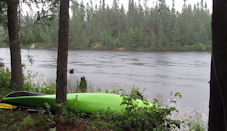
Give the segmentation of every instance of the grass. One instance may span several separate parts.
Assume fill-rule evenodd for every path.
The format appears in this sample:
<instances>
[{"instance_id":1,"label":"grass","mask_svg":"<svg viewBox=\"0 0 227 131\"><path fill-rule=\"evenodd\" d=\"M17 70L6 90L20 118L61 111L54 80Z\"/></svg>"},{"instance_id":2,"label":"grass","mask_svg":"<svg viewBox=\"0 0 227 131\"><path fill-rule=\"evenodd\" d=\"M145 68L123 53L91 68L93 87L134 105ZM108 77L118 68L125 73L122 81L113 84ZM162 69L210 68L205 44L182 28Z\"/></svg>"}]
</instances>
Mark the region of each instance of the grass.
<instances>
[{"instance_id":1,"label":"grass","mask_svg":"<svg viewBox=\"0 0 227 131\"><path fill-rule=\"evenodd\" d=\"M208 127L207 125L209 125L202 120L202 116L197 112L193 112L195 113L194 116L189 118L189 120L187 120L187 124L189 128L189 131L205 131L209 128Z\"/></svg>"}]
</instances>

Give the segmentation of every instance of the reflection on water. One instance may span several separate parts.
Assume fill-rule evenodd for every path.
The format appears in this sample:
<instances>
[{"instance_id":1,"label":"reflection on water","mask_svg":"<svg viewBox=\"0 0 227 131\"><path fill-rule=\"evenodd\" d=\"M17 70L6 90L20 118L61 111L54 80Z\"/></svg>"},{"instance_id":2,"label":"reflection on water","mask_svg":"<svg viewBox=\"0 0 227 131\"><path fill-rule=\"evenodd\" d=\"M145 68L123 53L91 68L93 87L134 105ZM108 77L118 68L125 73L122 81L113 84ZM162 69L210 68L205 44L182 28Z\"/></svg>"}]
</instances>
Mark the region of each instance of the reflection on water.
<instances>
[{"instance_id":1,"label":"reflection on water","mask_svg":"<svg viewBox=\"0 0 227 131\"><path fill-rule=\"evenodd\" d=\"M146 97L150 99L157 98L167 99L170 95L170 92L182 92L183 98L177 102L180 110L186 113L194 110L201 113L205 120L206 118L207 120L209 92L209 85L210 53L206 52L144 52L122 51L69 51L68 66L69 69L75 69L75 73L68 76L70 80L78 80L81 76L85 76L88 82L95 88L113 89L126 88L130 88L134 85L142 90L145 89L144 93ZM22 50L22 62L27 65L27 68L33 71L39 73L39 80L45 80L50 79L55 80L56 68L57 51L53 50ZM2 48L0 51L0 58L3 58L3 62L8 66L10 65L9 50ZM33 65L29 64L27 57L27 55L31 55L35 61Z\"/></svg>"}]
</instances>

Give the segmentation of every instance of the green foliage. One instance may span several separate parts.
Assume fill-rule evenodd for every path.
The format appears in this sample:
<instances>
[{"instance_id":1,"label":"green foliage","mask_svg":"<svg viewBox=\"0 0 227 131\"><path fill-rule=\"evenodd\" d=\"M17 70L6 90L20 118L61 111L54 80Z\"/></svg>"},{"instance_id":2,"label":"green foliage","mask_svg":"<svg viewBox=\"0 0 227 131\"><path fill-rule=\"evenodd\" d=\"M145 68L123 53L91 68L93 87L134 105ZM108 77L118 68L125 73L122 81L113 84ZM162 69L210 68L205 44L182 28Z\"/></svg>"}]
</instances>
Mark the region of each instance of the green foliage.
<instances>
[{"instance_id":1,"label":"green foliage","mask_svg":"<svg viewBox=\"0 0 227 131\"><path fill-rule=\"evenodd\" d=\"M206 130L203 125L200 125L202 124L195 121L190 121L188 122L189 130L190 131L206 131Z\"/></svg>"},{"instance_id":2,"label":"green foliage","mask_svg":"<svg viewBox=\"0 0 227 131\"><path fill-rule=\"evenodd\" d=\"M74 108L68 107L67 106L62 104L58 104L57 107L59 111L60 109L60 113L57 119L57 121L59 121L61 123L68 123L73 124L75 125L78 121L78 117L79 113ZM76 105L76 101L75 99L75 103Z\"/></svg>"},{"instance_id":3,"label":"green foliage","mask_svg":"<svg viewBox=\"0 0 227 131\"><path fill-rule=\"evenodd\" d=\"M98 91L96 92L100 92L98 93L102 92L102 89L100 88L95 89ZM107 91L106 90L106 92L107 92Z\"/></svg>"},{"instance_id":4,"label":"green foliage","mask_svg":"<svg viewBox=\"0 0 227 131\"><path fill-rule=\"evenodd\" d=\"M54 94L56 93L56 86L53 84L48 84L44 82L43 86L40 91L41 93Z\"/></svg>"},{"instance_id":5,"label":"green foliage","mask_svg":"<svg viewBox=\"0 0 227 131\"><path fill-rule=\"evenodd\" d=\"M182 94L180 92L176 92L174 95L172 91L171 93L171 97L169 101L169 104L174 103L178 102L177 101L176 99L178 98L182 98ZM177 110L177 112L178 112L178 111Z\"/></svg>"},{"instance_id":6,"label":"green foliage","mask_svg":"<svg viewBox=\"0 0 227 131\"><path fill-rule=\"evenodd\" d=\"M0 12L0 47L6 47L7 43L8 35L6 30L4 29L6 28L5 25L1 25L4 23L1 23L1 14ZM6 21L4 20L2 20L2 21ZM0 5L1 7L1 3Z\"/></svg>"},{"instance_id":7,"label":"green foliage","mask_svg":"<svg viewBox=\"0 0 227 131\"><path fill-rule=\"evenodd\" d=\"M7 20L7 15L6 14L7 10L7 6L5 2L1 1L0 2L0 25L2 25L6 24Z\"/></svg>"},{"instance_id":8,"label":"green foliage","mask_svg":"<svg viewBox=\"0 0 227 131\"><path fill-rule=\"evenodd\" d=\"M21 122L24 117L25 117L27 116L23 113L16 111L6 110L8 111L2 110L0 110L1 111L0 116L1 117L0 122L0 130L16 130L21 127L20 124L21 126Z\"/></svg>"},{"instance_id":9,"label":"green foliage","mask_svg":"<svg viewBox=\"0 0 227 131\"><path fill-rule=\"evenodd\" d=\"M115 122L115 126L120 127L127 130L170 130L176 128L180 128L181 121L176 120L172 120L168 117L172 114L170 113L177 110L173 107L162 107L155 102L152 103L152 107L147 101L143 101L143 103L148 106L147 107L139 108L137 100L137 96L134 92L130 94L135 94L130 96L126 95L123 95L123 100L122 105L126 106L124 114L116 117L112 118ZM131 91L135 92L135 89Z\"/></svg>"},{"instance_id":10,"label":"green foliage","mask_svg":"<svg viewBox=\"0 0 227 131\"><path fill-rule=\"evenodd\" d=\"M132 50L211 50L211 29L210 25L211 21L211 15L206 6L200 6L205 4L202 2L196 5L192 8L193 5L187 5L185 4L180 12L176 11L174 5L171 10L164 0L157 2L157 4L151 7L144 7L141 5L146 5L146 0L141 1L137 3L133 0L129 0L129 5L128 10L124 9L124 6L120 6L118 1L113 1L114 3L112 7L105 5L105 1L101 1L100 6L95 6L90 3L86 3L86 11L84 8L85 4L81 3L81 6L74 3L72 3L72 17L70 18L69 47L71 49L96 49L115 50L120 48L124 48ZM21 17L23 23L25 23L21 29L22 40L25 46L28 46L34 42L37 48L57 48L58 20L58 16L47 24L42 24L38 22L34 26L30 27L36 21L36 17L27 15ZM56 15L55 11L52 15Z\"/></svg>"},{"instance_id":11,"label":"green foliage","mask_svg":"<svg viewBox=\"0 0 227 131\"><path fill-rule=\"evenodd\" d=\"M207 123L205 124L202 120L202 118L200 114L196 112L195 111L195 115L188 120L187 121L186 123L189 129L189 131L206 131L207 129Z\"/></svg>"},{"instance_id":12,"label":"green foliage","mask_svg":"<svg viewBox=\"0 0 227 131\"><path fill-rule=\"evenodd\" d=\"M50 117L47 113L45 113L46 111L41 109L37 111L39 112L37 113L33 113L22 110L1 110L0 108L0 118L1 116L0 123L0 130L3 131L8 130L12 131L23 130L38 130L36 129L43 130L47 130L51 127L49 126L54 126L55 123L52 123L47 120L51 118ZM2 93L0 90L0 94Z\"/></svg>"},{"instance_id":13,"label":"green foliage","mask_svg":"<svg viewBox=\"0 0 227 131\"><path fill-rule=\"evenodd\" d=\"M48 116L47 120L49 124L56 124L54 120L54 115L52 114L50 105L48 103L44 103L45 107L46 110L41 110L43 109L39 110L39 113L43 114L46 113L48 114Z\"/></svg>"},{"instance_id":14,"label":"green foliage","mask_svg":"<svg viewBox=\"0 0 227 131\"><path fill-rule=\"evenodd\" d=\"M22 122L21 125L27 127L33 127L35 123L35 120L30 116L32 115L29 115L25 117Z\"/></svg>"},{"instance_id":15,"label":"green foliage","mask_svg":"<svg viewBox=\"0 0 227 131\"><path fill-rule=\"evenodd\" d=\"M11 74L11 73L8 68L4 69L6 68L0 68L0 88L8 88L9 89L10 88Z\"/></svg>"},{"instance_id":16,"label":"green foliage","mask_svg":"<svg viewBox=\"0 0 227 131\"><path fill-rule=\"evenodd\" d=\"M24 76L24 89L27 91L36 92L48 94L55 94L56 90L56 88L55 84L49 84L44 81L43 83L39 84L37 84L32 81L32 76L30 75L26 75L28 76Z\"/></svg>"},{"instance_id":17,"label":"green foliage","mask_svg":"<svg viewBox=\"0 0 227 131\"><path fill-rule=\"evenodd\" d=\"M34 82L33 83L33 79L37 76L37 73L33 74L35 73L33 73L29 70L25 71L28 73L24 74L23 73L24 83L24 89L27 91L36 92L48 94L54 94L56 91L56 87L54 83L49 83L51 84L46 83L45 81L40 84L38 84ZM30 55L29 57L28 55L28 58L31 64L33 64L33 60ZM27 69L25 68L27 67L23 66L23 70Z\"/></svg>"},{"instance_id":18,"label":"green foliage","mask_svg":"<svg viewBox=\"0 0 227 131\"><path fill-rule=\"evenodd\" d=\"M49 84L45 82L44 82L41 84L35 84L32 80L32 78L36 76L37 75L32 75L28 70L28 74L27 75L23 75L24 79L24 88L26 91L37 92L49 94L54 94L56 92L56 88L54 84ZM9 89L10 89L11 73L8 68L0 68L0 88Z\"/></svg>"},{"instance_id":19,"label":"green foliage","mask_svg":"<svg viewBox=\"0 0 227 131\"><path fill-rule=\"evenodd\" d=\"M139 47L139 43L140 45L143 41L142 42L143 38L143 32L140 30L136 28L137 29L133 29L131 28L128 33L128 42L131 48L134 49L138 48Z\"/></svg>"},{"instance_id":20,"label":"green foliage","mask_svg":"<svg viewBox=\"0 0 227 131\"><path fill-rule=\"evenodd\" d=\"M24 88L26 91L36 92L48 94L55 94L56 90L56 86L53 84L47 84L45 81L43 84L39 85L31 82L32 81L27 81L26 83L25 81Z\"/></svg>"}]
</instances>

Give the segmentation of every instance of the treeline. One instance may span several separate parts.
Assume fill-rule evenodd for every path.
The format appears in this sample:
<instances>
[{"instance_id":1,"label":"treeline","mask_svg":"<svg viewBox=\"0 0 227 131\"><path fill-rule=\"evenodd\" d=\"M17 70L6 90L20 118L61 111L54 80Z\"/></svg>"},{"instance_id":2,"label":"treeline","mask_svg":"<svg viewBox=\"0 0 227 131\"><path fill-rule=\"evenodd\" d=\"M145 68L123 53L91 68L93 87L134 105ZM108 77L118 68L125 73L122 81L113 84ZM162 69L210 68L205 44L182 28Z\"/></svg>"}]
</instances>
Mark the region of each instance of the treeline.
<instances>
[{"instance_id":1,"label":"treeline","mask_svg":"<svg viewBox=\"0 0 227 131\"><path fill-rule=\"evenodd\" d=\"M72 15L70 19L70 42L69 49L87 49L126 50L124 49L131 50L210 50L211 46L211 15L208 10L207 5L203 0L195 5L187 5L185 0L181 12L176 11L174 0L173 0L172 8L167 7L165 0L158 0L155 6L151 7L146 6L147 4L147 0L136 2L133 0L129 0L129 5L127 10L124 6L119 4L119 0L113 0L112 6L107 5L104 0L100 0L99 4L90 2L86 4L82 2L77 5L77 1L73 2L71 7ZM57 48L58 20L58 14L56 14L57 17L51 22L49 26L36 25L39 27L32 30L27 25L33 25L33 17L28 15L20 18L27 24L21 26L21 32L24 43L30 44L34 42L37 48Z\"/></svg>"}]
</instances>

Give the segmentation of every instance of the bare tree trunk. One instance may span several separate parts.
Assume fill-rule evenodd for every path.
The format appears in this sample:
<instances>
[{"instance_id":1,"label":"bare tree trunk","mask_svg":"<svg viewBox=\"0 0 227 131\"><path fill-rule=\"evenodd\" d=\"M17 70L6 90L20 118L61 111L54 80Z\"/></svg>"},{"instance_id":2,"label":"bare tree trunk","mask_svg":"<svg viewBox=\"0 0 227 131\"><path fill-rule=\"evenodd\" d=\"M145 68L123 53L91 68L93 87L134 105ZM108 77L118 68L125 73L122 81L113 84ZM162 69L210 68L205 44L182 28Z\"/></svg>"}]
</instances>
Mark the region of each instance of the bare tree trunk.
<instances>
[{"instance_id":1,"label":"bare tree trunk","mask_svg":"<svg viewBox=\"0 0 227 131\"><path fill-rule=\"evenodd\" d=\"M212 26L212 55L211 74L210 95L210 104L209 109L210 107L209 116L209 126L208 130L211 131L227 131L227 78L227 27L227 1L225 0L213 0L213 5Z\"/></svg>"},{"instance_id":2,"label":"bare tree trunk","mask_svg":"<svg viewBox=\"0 0 227 131\"><path fill-rule=\"evenodd\" d=\"M8 23L9 41L10 45L11 61L11 87L16 90L23 90L23 81L22 72L21 57L20 48L19 31L18 14L17 10L19 2L18 0L7 0L7 5Z\"/></svg>"},{"instance_id":3,"label":"bare tree trunk","mask_svg":"<svg viewBox=\"0 0 227 131\"><path fill-rule=\"evenodd\" d=\"M59 28L59 32L58 39L59 37L58 44L58 51L57 68L57 72L56 89L57 87L56 94L56 101L57 103L66 104L67 100L66 101L67 91L67 66L68 48L68 41L69 23L69 0L61 0L60 5L60 9Z\"/></svg>"},{"instance_id":4,"label":"bare tree trunk","mask_svg":"<svg viewBox=\"0 0 227 131\"><path fill-rule=\"evenodd\" d=\"M217 83L216 79L214 66L212 60L211 65L211 72L210 89L210 95L209 112L209 124L208 122L209 127L209 131L215 131L215 130L219 131L223 131L225 130L225 126L223 114L224 114L223 109L222 100L219 94L218 84Z\"/></svg>"}]
</instances>

